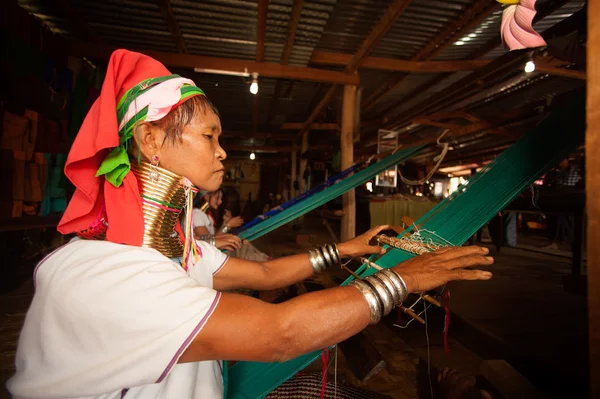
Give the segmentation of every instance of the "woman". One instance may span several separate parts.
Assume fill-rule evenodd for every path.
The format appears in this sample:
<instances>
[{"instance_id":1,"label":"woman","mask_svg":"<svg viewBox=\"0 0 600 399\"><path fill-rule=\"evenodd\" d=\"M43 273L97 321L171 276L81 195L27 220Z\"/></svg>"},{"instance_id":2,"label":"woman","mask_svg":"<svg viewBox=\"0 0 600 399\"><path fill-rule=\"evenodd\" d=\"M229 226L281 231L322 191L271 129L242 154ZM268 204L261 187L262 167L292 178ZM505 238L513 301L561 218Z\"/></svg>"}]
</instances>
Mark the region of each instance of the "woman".
<instances>
[{"instance_id":1,"label":"woman","mask_svg":"<svg viewBox=\"0 0 600 399\"><path fill-rule=\"evenodd\" d=\"M84 397L89 398L222 398L223 390L220 360L281 361L342 341L380 319L411 292L418 292L439 286L451 280L489 280L490 272L464 269L469 266L490 265L493 261L481 247L459 247L419 257L355 284L306 294L280 304L268 304L251 297L223 292L239 288L266 290L288 286L322 271L342 258L382 252L381 248L367 244L383 227L378 228L344 243L262 263L228 257L210 244L194 241L190 223L194 191L215 191L222 183L226 154L219 144L221 125L217 111L192 81L171 74L161 63L141 54L118 50L111 57L101 95L89 112L72 147L64 172L77 188L58 228L64 234L76 232L80 236L45 258L35 270L36 291L24 324L17 352L16 373L7 386L16 398ZM181 211L187 211L185 232L177 226Z\"/></svg>"},{"instance_id":2,"label":"woman","mask_svg":"<svg viewBox=\"0 0 600 399\"><path fill-rule=\"evenodd\" d=\"M241 247L241 241L237 236L227 233L233 229L243 225L243 220L240 216L232 217L231 213L226 209L223 218L223 224L217 232L214 213L222 203L223 192L221 188L214 192L208 193L203 196L205 203L201 208L194 208L192 215L192 223L196 239L208 242L220 249L234 251Z\"/></svg>"},{"instance_id":3,"label":"woman","mask_svg":"<svg viewBox=\"0 0 600 399\"><path fill-rule=\"evenodd\" d=\"M269 256L261 252L248 241L242 242L237 236L230 234L226 234L233 229L239 227L243 224L243 220L240 216L233 217L229 210L225 210L223 218L223 225L217 232L215 227L216 223L214 213L222 203L223 193L221 188L216 191L211 193L204 194L205 205L201 208L207 208L206 210L195 208L192 216L195 238L208 242L214 245L218 248L233 251L233 256L247 260L258 261L265 261L269 260Z\"/></svg>"}]
</instances>

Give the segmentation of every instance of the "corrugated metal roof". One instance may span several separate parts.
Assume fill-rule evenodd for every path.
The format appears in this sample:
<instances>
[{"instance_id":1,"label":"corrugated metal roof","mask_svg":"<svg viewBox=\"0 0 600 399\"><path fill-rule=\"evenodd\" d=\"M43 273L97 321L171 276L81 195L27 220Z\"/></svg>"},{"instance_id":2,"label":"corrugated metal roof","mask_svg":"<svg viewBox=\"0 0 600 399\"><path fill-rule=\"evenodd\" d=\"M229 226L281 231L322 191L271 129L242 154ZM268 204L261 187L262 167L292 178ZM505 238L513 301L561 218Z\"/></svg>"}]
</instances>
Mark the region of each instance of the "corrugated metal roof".
<instances>
[{"instance_id":1,"label":"corrugated metal roof","mask_svg":"<svg viewBox=\"0 0 600 399\"><path fill-rule=\"evenodd\" d=\"M344 53L355 53L374 25L381 17L387 8L390 2L389 0L375 0L371 1L357 0L338 0L334 8L332 15L329 19L320 41L317 46L317 50L326 51L334 51Z\"/></svg>"},{"instance_id":2,"label":"corrugated metal roof","mask_svg":"<svg viewBox=\"0 0 600 399\"><path fill-rule=\"evenodd\" d=\"M430 0L413 0L404 12L382 39L371 55L390 58L410 59L415 55L455 19L459 17L475 1L465 0L450 0L446 1Z\"/></svg>"},{"instance_id":3,"label":"corrugated metal roof","mask_svg":"<svg viewBox=\"0 0 600 399\"><path fill-rule=\"evenodd\" d=\"M189 53L208 56L255 60L258 0L171 0L173 11ZM290 59L290 65L308 66L314 50L351 54L356 51L393 0L304 0ZM108 44L129 48L154 50L177 53L177 45L155 0L71 0L72 7L95 35ZM461 16L476 0L413 0L370 55L389 58L410 59ZM178 71L183 75L192 77L221 111L224 128L232 130L248 129L252 124L255 97L249 92L249 81L238 77L194 73L190 71ZM363 120L379 117L382 110L391 110L389 117L394 117L435 95L451 84L467 76L470 72L452 73L434 86L409 98L405 97L417 88L438 78L439 74L410 74L373 107L362 115ZM480 103L476 111L484 115L500 104L516 106L529 99L564 91L583 83L565 79L539 77L543 82L539 84L528 78L508 86L505 92ZM467 59L499 39L501 11L497 11L442 51L435 60L454 60ZM278 113L287 121L301 122L310 112L316 95L323 86L315 83L278 80L282 90L277 105ZM267 19L265 51L265 61L279 64L286 41L294 0L270 0ZM42 20L52 31L73 39L82 39L80 31L53 4L40 0L19 0L19 4ZM536 30L541 32L582 8L586 1L569 1L558 10L535 24ZM259 77L260 122L265 124L277 79ZM383 84L391 73L360 69L363 100ZM507 52L501 45L486 54L485 58L496 58ZM440 129L428 128L419 129L412 134L433 134ZM329 115L335 115L336 104L329 106ZM326 68L340 70L342 66Z\"/></svg>"}]
</instances>

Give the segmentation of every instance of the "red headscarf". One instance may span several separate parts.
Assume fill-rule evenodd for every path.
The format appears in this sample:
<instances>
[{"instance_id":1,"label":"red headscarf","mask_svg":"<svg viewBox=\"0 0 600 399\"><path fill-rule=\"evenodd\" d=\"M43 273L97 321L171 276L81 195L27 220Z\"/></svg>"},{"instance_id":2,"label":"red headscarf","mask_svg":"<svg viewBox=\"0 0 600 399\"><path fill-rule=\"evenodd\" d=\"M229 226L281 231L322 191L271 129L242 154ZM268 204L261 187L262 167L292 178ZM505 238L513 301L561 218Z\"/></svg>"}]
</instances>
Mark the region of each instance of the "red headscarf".
<instances>
[{"instance_id":1,"label":"red headscarf","mask_svg":"<svg viewBox=\"0 0 600 399\"><path fill-rule=\"evenodd\" d=\"M70 151L65 168L65 174L75 186L76 190L58 226L58 231L65 234L86 230L96 222L104 207L109 224L106 234L107 240L128 245L141 246L144 232L144 219L141 200L136 179L132 172L127 173L120 188L113 186L102 176L96 178L96 173L109 152L114 148L119 146L119 139L117 115L117 102L131 88L146 79L171 75L164 65L148 56L125 50L117 50L111 56L100 96L94 103L86 117Z\"/></svg>"}]
</instances>

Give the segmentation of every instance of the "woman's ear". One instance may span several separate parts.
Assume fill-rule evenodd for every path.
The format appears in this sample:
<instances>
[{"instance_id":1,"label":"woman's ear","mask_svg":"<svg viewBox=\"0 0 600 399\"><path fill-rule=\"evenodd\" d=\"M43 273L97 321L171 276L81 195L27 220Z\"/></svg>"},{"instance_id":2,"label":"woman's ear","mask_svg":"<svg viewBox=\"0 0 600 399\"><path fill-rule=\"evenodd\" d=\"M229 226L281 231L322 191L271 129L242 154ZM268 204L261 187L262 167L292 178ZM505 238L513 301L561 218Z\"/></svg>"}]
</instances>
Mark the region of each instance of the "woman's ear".
<instances>
[{"instance_id":1,"label":"woman's ear","mask_svg":"<svg viewBox=\"0 0 600 399\"><path fill-rule=\"evenodd\" d=\"M141 122L134 127L133 136L138 148L141 152L143 157L149 160L155 155L159 155L164 139L164 132L155 126L147 122Z\"/></svg>"}]
</instances>

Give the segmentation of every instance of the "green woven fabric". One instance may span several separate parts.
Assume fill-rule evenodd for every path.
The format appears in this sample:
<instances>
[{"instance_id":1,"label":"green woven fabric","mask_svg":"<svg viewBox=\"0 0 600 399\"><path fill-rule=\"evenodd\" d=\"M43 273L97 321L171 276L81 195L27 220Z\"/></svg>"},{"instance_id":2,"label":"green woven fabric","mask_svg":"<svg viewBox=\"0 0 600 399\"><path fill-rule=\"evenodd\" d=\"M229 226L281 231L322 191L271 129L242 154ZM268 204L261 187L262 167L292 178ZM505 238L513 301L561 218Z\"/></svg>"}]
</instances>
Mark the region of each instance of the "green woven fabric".
<instances>
[{"instance_id":1,"label":"green woven fabric","mask_svg":"<svg viewBox=\"0 0 600 399\"><path fill-rule=\"evenodd\" d=\"M418 146L401 150L341 181L328 188L297 203L266 220L256 225L251 227L239 234L240 239L254 240L308 212L315 209L320 206L350 190L368 181L378 174L397 164L404 162L409 159L422 149L424 146Z\"/></svg>"},{"instance_id":2,"label":"green woven fabric","mask_svg":"<svg viewBox=\"0 0 600 399\"><path fill-rule=\"evenodd\" d=\"M462 244L533 182L538 177L583 143L585 130L585 97L581 95L562 108L553 112L528 134L512 146L452 195L446 199L417 222L421 229L427 229L456 245ZM262 398L279 385L320 357L320 350L281 364L273 363L241 362L235 364L229 371L228 399L257 399ZM382 267L392 267L415 256L402 250L392 249L375 262ZM357 272L363 276L373 274L374 270L363 265ZM353 278L349 278L341 285L347 285Z\"/></svg>"}]
</instances>

